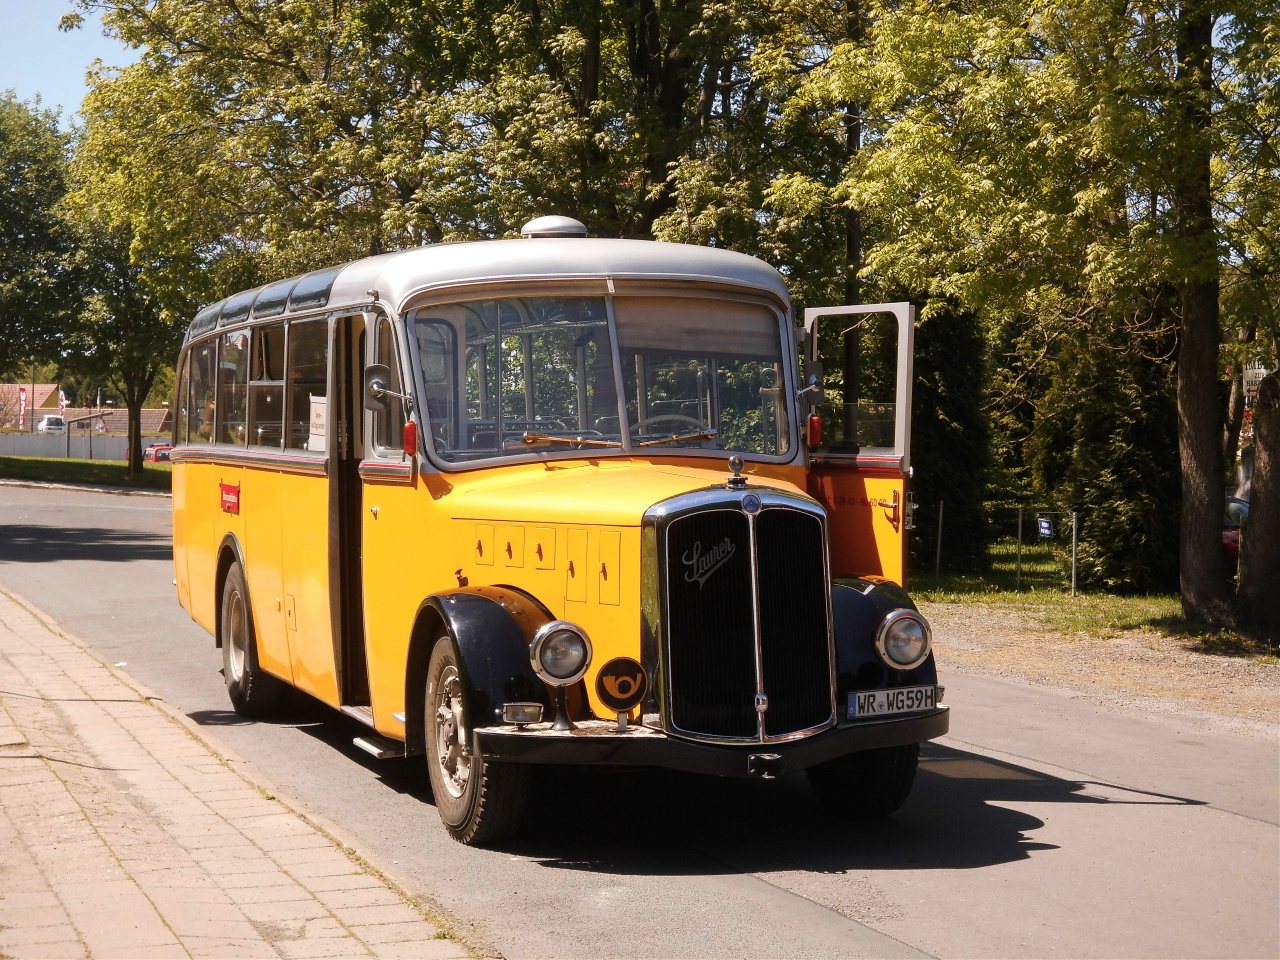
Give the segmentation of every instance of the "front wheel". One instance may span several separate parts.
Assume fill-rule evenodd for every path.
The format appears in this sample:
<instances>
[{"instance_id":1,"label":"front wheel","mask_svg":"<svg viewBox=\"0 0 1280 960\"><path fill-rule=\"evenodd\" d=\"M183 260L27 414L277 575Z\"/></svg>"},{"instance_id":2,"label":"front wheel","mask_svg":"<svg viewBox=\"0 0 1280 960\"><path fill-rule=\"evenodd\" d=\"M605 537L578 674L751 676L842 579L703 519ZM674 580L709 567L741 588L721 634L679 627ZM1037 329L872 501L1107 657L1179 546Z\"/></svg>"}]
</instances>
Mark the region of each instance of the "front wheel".
<instances>
[{"instance_id":1,"label":"front wheel","mask_svg":"<svg viewBox=\"0 0 1280 960\"><path fill-rule=\"evenodd\" d=\"M248 717L259 717L269 714L279 706L284 688L282 681L266 672L259 663L252 615L243 570L237 561L228 571L223 590L220 627L220 637L223 655L223 672L228 694L236 713Z\"/></svg>"},{"instance_id":2,"label":"front wheel","mask_svg":"<svg viewBox=\"0 0 1280 960\"><path fill-rule=\"evenodd\" d=\"M811 787L822 802L833 811L860 819L871 819L887 817L901 807L910 793L918 765L919 743L854 753L809 769L807 774Z\"/></svg>"},{"instance_id":3,"label":"front wheel","mask_svg":"<svg viewBox=\"0 0 1280 960\"><path fill-rule=\"evenodd\" d=\"M528 794L529 772L527 765L489 761L472 755L464 718L462 688L457 657L449 636L441 635L435 642L429 664L424 709L428 773L438 812L449 834L466 845L485 845L498 842L512 835L518 828L523 817Z\"/></svg>"}]
</instances>

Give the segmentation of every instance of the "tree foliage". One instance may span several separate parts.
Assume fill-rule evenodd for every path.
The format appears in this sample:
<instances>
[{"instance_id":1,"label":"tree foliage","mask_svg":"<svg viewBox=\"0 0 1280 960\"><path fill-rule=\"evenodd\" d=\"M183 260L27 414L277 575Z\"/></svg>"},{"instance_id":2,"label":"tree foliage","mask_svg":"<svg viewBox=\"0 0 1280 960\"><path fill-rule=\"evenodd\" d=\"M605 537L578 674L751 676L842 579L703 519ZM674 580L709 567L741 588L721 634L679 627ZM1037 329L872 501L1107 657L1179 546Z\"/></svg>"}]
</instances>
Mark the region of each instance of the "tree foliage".
<instances>
[{"instance_id":1,"label":"tree foliage","mask_svg":"<svg viewBox=\"0 0 1280 960\"><path fill-rule=\"evenodd\" d=\"M57 114L16 99L12 92L0 92L0 194L5 198L0 207L0 373L10 372L18 363L56 358L71 301L67 259L71 249L70 236L58 214L58 205L66 189L67 139L58 129Z\"/></svg>"},{"instance_id":2,"label":"tree foliage","mask_svg":"<svg viewBox=\"0 0 1280 960\"><path fill-rule=\"evenodd\" d=\"M112 229L127 224L140 281L172 319L191 302L306 268L427 242L511 235L537 213L573 212L597 235L647 237L728 247L763 257L787 275L797 306L909 296L922 308L916 440L917 489L958 504L1036 499L1083 510L1082 550L1089 582L1115 589L1156 589L1180 572L1169 553L1177 541L1188 615L1220 614L1219 519L1227 366L1276 355L1280 112L1280 0L1169 0L1154 4L1089 0L844 0L820 4L765 0L80 0L143 55L133 67L97 74L78 150L85 199ZM959 529L986 530L980 510Z\"/></svg>"}]
</instances>

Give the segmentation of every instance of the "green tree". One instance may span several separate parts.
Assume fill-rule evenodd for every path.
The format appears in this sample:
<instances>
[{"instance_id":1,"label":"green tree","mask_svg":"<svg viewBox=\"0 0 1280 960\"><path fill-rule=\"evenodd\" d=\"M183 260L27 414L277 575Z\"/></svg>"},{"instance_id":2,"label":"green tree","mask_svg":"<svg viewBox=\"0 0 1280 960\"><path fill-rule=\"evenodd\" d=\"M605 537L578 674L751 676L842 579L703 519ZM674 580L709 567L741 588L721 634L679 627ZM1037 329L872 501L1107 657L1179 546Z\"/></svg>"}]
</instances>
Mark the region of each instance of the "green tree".
<instances>
[{"instance_id":1,"label":"green tree","mask_svg":"<svg viewBox=\"0 0 1280 960\"><path fill-rule=\"evenodd\" d=\"M59 131L57 114L17 100L12 91L0 92L0 194L5 198L0 207L0 373L15 373L19 364L56 359L74 298L67 262L73 244L56 210L66 190L67 137Z\"/></svg>"},{"instance_id":2,"label":"green tree","mask_svg":"<svg viewBox=\"0 0 1280 960\"><path fill-rule=\"evenodd\" d=\"M991 474L990 418L986 410L987 346L979 317L974 312L960 310L944 300L931 300L919 310L915 343L915 378L912 409L912 436L913 490L920 507L909 543L911 562L918 571L933 570L937 545L937 503L945 502L943 557L948 572L985 573L987 548L990 542L990 524L986 505Z\"/></svg>"},{"instance_id":3,"label":"green tree","mask_svg":"<svg viewBox=\"0 0 1280 960\"><path fill-rule=\"evenodd\" d=\"M73 221L79 240L77 267L83 299L76 324L65 346L65 366L107 384L123 401L128 413L128 466L130 474L142 473L141 413L157 381L172 367L185 334L185 325L172 322L157 296L148 290L147 265L137 263L132 254L132 236L127 224L112 228L103 221L90 219L73 206L69 209L82 215Z\"/></svg>"},{"instance_id":4,"label":"green tree","mask_svg":"<svg viewBox=\"0 0 1280 960\"><path fill-rule=\"evenodd\" d=\"M1222 406L1219 401L1219 291L1222 262L1233 259L1264 276L1276 275L1266 226L1240 212L1269 209L1261 199L1274 175L1274 156L1263 147L1274 118L1247 91L1267 87L1255 62L1274 64L1275 5L1177 4L1152 9L1072 0L1065 2L874 5L869 44L836 49L798 92L812 100L859 99L866 103L865 144L841 183L849 204L875 215L877 223L865 257L864 276L889 278L980 312L997 340L1004 330L1015 355L997 366L993 387L1009 410L1032 408L1031 430L1046 410L1027 388L1048 382L1051 365L1077 362L1110 378L1112 366L1088 362L1106 348L1140 352L1165 329L1176 329L1182 521L1180 540L1184 613L1193 620L1225 617L1220 535ZM1155 431L1131 437L1158 464L1167 433ZM1126 551L1125 540L1099 528L1099 550ZM1080 336L1088 338L1089 350L1066 350Z\"/></svg>"}]
</instances>

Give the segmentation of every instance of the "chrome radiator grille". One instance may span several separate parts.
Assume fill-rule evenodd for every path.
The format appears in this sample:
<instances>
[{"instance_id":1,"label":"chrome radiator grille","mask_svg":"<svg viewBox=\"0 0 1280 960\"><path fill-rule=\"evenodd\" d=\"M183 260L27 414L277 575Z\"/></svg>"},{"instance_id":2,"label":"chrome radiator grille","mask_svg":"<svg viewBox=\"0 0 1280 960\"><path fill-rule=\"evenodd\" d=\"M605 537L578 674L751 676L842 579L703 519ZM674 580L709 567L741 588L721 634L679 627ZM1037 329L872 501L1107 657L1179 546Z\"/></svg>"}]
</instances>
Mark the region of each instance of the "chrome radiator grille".
<instances>
[{"instance_id":1,"label":"chrome radiator grille","mask_svg":"<svg viewBox=\"0 0 1280 960\"><path fill-rule=\"evenodd\" d=\"M717 739L764 740L791 736L833 723L830 635L824 535L821 518L813 512L767 504L754 515L744 512L737 495L673 517L665 529L665 578L664 673L668 689L669 727L680 732ZM768 701L763 713L756 708L762 694Z\"/></svg>"}]
</instances>

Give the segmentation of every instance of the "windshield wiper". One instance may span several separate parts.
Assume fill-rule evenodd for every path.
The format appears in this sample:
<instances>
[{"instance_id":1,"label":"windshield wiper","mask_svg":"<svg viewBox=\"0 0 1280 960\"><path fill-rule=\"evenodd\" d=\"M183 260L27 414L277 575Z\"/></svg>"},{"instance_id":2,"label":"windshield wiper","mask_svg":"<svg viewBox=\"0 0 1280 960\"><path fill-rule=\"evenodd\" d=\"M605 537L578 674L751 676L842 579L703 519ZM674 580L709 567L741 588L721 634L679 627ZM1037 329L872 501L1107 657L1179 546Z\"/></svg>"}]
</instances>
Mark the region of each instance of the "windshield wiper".
<instances>
[{"instance_id":1,"label":"windshield wiper","mask_svg":"<svg viewBox=\"0 0 1280 960\"><path fill-rule=\"evenodd\" d=\"M640 442L633 444L636 447L643 447L673 443L696 439L715 439L718 435L718 431L714 430L708 430L699 432Z\"/></svg>"},{"instance_id":2,"label":"windshield wiper","mask_svg":"<svg viewBox=\"0 0 1280 960\"><path fill-rule=\"evenodd\" d=\"M589 439L590 438L561 437L542 434L534 434L526 432L523 436L523 443L532 444L540 442L560 443L583 446L606 447L618 448L622 446L621 442Z\"/></svg>"}]
</instances>

